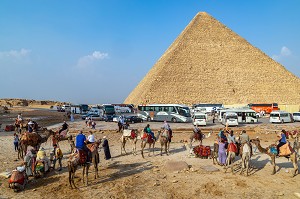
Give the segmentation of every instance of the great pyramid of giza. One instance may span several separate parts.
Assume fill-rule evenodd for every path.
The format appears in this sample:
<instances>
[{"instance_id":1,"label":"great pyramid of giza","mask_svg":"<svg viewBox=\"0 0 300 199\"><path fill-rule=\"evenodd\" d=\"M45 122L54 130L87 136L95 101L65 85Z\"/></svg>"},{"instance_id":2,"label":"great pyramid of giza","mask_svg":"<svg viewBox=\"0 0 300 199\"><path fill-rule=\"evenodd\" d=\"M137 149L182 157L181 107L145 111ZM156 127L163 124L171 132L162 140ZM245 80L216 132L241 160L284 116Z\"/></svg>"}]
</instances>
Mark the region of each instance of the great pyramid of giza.
<instances>
[{"instance_id":1,"label":"great pyramid of giza","mask_svg":"<svg viewBox=\"0 0 300 199\"><path fill-rule=\"evenodd\" d=\"M140 104L165 103L177 103L190 105L196 103L212 103L235 104L260 103L271 103L275 102L285 104L300 104L300 79L288 71L281 65L272 59L264 53L205 12L199 12L167 50L127 98L124 103Z\"/></svg>"}]
</instances>

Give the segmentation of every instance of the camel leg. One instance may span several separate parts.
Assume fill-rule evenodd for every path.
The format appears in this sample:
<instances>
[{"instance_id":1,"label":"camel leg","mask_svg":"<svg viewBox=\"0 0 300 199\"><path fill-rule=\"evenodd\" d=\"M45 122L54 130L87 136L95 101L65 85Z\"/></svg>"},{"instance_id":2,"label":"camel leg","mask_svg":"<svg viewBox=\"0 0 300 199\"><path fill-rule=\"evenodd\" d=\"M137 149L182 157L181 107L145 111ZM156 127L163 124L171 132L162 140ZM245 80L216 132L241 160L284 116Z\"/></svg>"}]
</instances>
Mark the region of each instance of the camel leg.
<instances>
[{"instance_id":1,"label":"camel leg","mask_svg":"<svg viewBox=\"0 0 300 199\"><path fill-rule=\"evenodd\" d=\"M153 155L154 157L154 152L155 142L153 142Z\"/></svg>"},{"instance_id":2,"label":"camel leg","mask_svg":"<svg viewBox=\"0 0 300 199\"><path fill-rule=\"evenodd\" d=\"M292 177L296 176L299 172L297 161L297 156L295 152L291 155L291 160L293 164L294 169L293 176Z\"/></svg>"},{"instance_id":3,"label":"camel leg","mask_svg":"<svg viewBox=\"0 0 300 199\"><path fill-rule=\"evenodd\" d=\"M249 176L249 172L250 160L250 154L247 154L246 161L246 175Z\"/></svg>"},{"instance_id":4,"label":"camel leg","mask_svg":"<svg viewBox=\"0 0 300 199\"><path fill-rule=\"evenodd\" d=\"M167 155L169 155L169 152L170 142L167 142Z\"/></svg>"},{"instance_id":5,"label":"camel leg","mask_svg":"<svg viewBox=\"0 0 300 199\"><path fill-rule=\"evenodd\" d=\"M167 142L163 145L165 145L165 151L166 155L168 155L167 148Z\"/></svg>"},{"instance_id":6,"label":"camel leg","mask_svg":"<svg viewBox=\"0 0 300 199\"><path fill-rule=\"evenodd\" d=\"M162 156L163 147L163 143L161 143L161 154L160 155Z\"/></svg>"},{"instance_id":7,"label":"camel leg","mask_svg":"<svg viewBox=\"0 0 300 199\"><path fill-rule=\"evenodd\" d=\"M71 165L68 165L69 173L69 183L71 188L73 188L72 185L72 172L70 166Z\"/></svg>"},{"instance_id":8,"label":"camel leg","mask_svg":"<svg viewBox=\"0 0 300 199\"><path fill-rule=\"evenodd\" d=\"M136 149L136 145L137 141L135 138L134 143L133 154L136 155L137 155Z\"/></svg>"},{"instance_id":9,"label":"camel leg","mask_svg":"<svg viewBox=\"0 0 300 199\"><path fill-rule=\"evenodd\" d=\"M144 142L142 140L141 147L141 153L143 158L144 158L144 154L143 151L145 147L146 143L142 143Z\"/></svg>"},{"instance_id":10,"label":"camel leg","mask_svg":"<svg viewBox=\"0 0 300 199\"><path fill-rule=\"evenodd\" d=\"M275 159L275 155L272 155L271 158L271 162L273 166L272 176L273 175L276 173L276 166Z\"/></svg>"},{"instance_id":11,"label":"camel leg","mask_svg":"<svg viewBox=\"0 0 300 199\"><path fill-rule=\"evenodd\" d=\"M148 155L150 158L151 154L151 144L149 142L149 148Z\"/></svg>"}]
</instances>

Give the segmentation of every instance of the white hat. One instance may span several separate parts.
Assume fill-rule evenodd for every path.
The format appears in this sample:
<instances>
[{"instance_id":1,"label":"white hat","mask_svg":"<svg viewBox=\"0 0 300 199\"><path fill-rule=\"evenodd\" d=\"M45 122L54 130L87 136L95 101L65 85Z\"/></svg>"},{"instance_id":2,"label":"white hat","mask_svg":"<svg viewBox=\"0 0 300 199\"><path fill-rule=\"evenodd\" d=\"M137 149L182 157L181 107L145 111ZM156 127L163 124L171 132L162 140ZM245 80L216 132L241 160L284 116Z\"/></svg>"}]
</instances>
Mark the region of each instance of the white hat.
<instances>
[{"instance_id":1,"label":"white hat","mask_svg":"<svg viewBox=\"0 0 300 199\"><path fill-rule=\"evenodd\" d=\"M103 136L103 139L106 139L106 136Z\"/></svg>"},{"instance_id":2,"label":"white hat","mask_svg":"<svg viewBox=\"0 0 300 199\"><path fill-rule=\"evenodd\" d=\"M31 120L28 124L30 124L28 125L34 124Z\"/></svg>"}]
</instances>

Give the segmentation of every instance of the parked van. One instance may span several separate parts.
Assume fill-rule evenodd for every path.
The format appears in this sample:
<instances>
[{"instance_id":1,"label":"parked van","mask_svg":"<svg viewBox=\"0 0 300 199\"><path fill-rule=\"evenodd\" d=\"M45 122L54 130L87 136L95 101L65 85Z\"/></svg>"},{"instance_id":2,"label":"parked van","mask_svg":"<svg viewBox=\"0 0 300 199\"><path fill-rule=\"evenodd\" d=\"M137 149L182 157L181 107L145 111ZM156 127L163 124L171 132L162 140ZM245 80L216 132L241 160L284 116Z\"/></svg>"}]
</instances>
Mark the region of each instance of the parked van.
<instances>
[{"instance_id":1,"label":"parked van","mask_svg":"<svg viewBox=\"0 0 300 199\"><path fill-rule=\"evenodd\" d=\"M65 112L71 112L71 106L69 105L64 105L60 108Z\"/></svg>"},{"instance_id":2,"label":"parked van","mask_svg":"<svg viewBox=\"0 0 300 199\"><path fill-rule=\"evenodd\" d=\"M298 121L300 121L300 112L294 112L293 114L293 118L295 122Z\"/></svg>"},{"instance_id":3,"label":"parked van","mask_svg":"<svg viewBox=\"0 0 300 199\"><path fill-rule=\"evenodd\" d=\"M207 116L207 114L199 112L197 112L192 116L193 124L193 125L206 126Z\"/></svg>"},{"instance_id":4,"label":"parked van","mask_svg":"<svg viewBox=\"0 0 300 199\"><path fill-rule=\"evenodd\" d=\"M292 114L289 113L284 111L274 111L270 113L270 123L278 123L293 122L293 119Z\"/></svg>"},{"instance_id":5,"label":"parked van","mask_svg":"<svg viewBox=\"0 0 300 199\"><path fill-rule=\"evenodd\" d=\"M237 113L233 112L226 112L223 114L222 123L223 125L234 126L238 126L238 117Z\"/></svg>"}]
</instances>

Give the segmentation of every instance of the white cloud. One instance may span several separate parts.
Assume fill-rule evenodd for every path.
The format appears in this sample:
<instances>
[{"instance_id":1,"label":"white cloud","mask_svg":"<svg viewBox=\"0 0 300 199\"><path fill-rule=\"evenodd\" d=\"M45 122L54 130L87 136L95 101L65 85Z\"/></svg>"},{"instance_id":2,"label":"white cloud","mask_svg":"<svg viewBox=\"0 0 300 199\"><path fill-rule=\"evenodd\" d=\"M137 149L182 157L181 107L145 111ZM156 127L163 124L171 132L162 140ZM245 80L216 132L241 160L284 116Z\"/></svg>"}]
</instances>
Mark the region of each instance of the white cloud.
<instances>
[{"instance_id":1,"label":"white cloud","mask_svg":"<svg viewBox=\"0 0 300 199\"><path fill-rule=\"evenodd\" d=\"M80 58L79 59L77 65L77 66L81 67L85 67L90 65L94 63L96 61L106 59L108 58L108 53L103 53L98 51L94 51L92 54L84 56Z\"/></svg>"},{"instance_id":2,"label":"white cloud","mask_svg":"<svg viewBox=\"0 0 300 199\"><path fill-rule=\"evenodd\" d=\"M273 55L272 58L277 61L283 60L282 59L290 56L291 54L292 56L292 53L290 49L285 46L284 45L281 49L280 54L278 55Z\"/></svg>"},{"instance_id":3,"label":"white cloud","mask_svg":"<svg viewBox=\"0 0 300 199\"><path fill-rule=\"evenodd\" d=\"M0 51L0 59L4 59L4 58L8 59L12 58L10 59L14 59L18 58L18 59L26 57L30 54L31 50L26 49L22 49L20 50L16 50L4 51Z\"/></svg>"}]
</instances>

